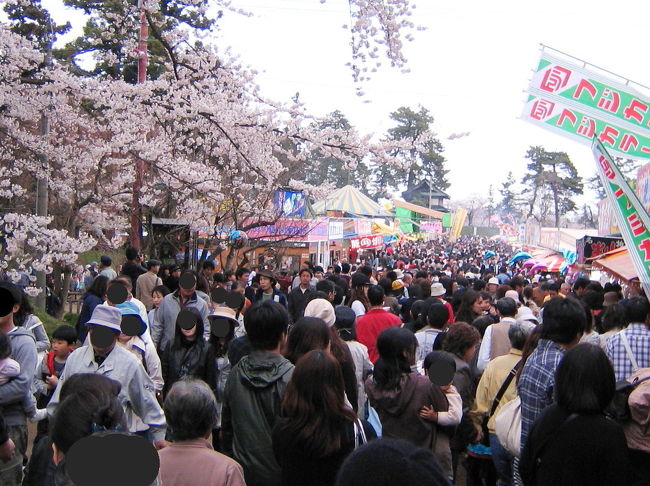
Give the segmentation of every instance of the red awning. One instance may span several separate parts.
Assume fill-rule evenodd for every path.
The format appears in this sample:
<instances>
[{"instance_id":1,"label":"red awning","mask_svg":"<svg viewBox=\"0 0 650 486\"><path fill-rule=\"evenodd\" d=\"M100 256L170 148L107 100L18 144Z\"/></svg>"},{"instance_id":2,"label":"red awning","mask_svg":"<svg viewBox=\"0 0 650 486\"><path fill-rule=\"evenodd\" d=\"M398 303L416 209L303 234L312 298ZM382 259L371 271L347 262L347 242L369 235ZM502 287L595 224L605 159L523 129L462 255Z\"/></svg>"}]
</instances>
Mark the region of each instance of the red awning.
<instances>
[{"instance_id":1,"label":"red awning","mask_svg":"<svg viewBox=\"0 0 650 486\"><path fill-rule=\"evenodd\" d=\"M605 271L617 277L627 281L638 279L638 276L628 252L627 248L623 247L616 250L603 254L592 260L592 265Z\"/></svg>"}]
</instances>

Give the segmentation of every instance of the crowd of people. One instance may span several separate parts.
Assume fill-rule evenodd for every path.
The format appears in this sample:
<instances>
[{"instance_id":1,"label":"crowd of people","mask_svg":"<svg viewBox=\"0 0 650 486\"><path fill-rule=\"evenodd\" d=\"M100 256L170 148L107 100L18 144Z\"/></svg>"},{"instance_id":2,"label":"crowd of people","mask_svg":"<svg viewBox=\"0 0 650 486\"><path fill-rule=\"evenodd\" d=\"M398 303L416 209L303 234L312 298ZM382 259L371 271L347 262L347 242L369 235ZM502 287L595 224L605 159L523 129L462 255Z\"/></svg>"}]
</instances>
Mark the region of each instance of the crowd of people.
<instances>
[{"instance_id":1,"label":"crowd of people","mask_svg":"<svg viewBox=\"0 0 650 486\"><path fill-rule=\"evenodd\" d=\"M584 275L528 275L507 263L515 249L503 242L478 238L462 238L453 243L442 239L391 246L364 258L327 267L307 262L293 275L260 267L241 267L230 273L217 272L215 262L205 261L198 270L163 269L157 260L142 261L139 252L129 248L119 275L108 260L85 283L83 305L76 326L60 326L48 337L19 286L0 281L0 485L51 485L125 484L257 486L438 485L649 485L650 476L650 303L643 295L625 295L619 284L592 282ZM38 423L30 454L27 458L29 421Z\"/></svg>"}]
</instances>

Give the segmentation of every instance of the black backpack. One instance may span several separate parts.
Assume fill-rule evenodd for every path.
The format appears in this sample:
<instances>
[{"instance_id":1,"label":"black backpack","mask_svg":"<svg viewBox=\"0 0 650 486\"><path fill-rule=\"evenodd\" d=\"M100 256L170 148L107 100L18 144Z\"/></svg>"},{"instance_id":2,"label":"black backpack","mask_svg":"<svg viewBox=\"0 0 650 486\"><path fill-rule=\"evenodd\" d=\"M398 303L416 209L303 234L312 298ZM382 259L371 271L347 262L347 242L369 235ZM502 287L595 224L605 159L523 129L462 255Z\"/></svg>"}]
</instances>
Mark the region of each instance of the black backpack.
<instances>
[{"instance_id":1,"label":"black backpack","mask_svg":"<svg viewBox=\"0 0 650 486\"><path fill-rule=\"evenodd\" d=\"M628 403L630 395L639 384L649 379L650 379L650 375L640 379L637 377L631 382L627 380L622 380L616 383L616 389L614 397L611 402L605 410L605 414L618 422L626 422L631 420L629 405Z\"/></svg>"}]
</instances>

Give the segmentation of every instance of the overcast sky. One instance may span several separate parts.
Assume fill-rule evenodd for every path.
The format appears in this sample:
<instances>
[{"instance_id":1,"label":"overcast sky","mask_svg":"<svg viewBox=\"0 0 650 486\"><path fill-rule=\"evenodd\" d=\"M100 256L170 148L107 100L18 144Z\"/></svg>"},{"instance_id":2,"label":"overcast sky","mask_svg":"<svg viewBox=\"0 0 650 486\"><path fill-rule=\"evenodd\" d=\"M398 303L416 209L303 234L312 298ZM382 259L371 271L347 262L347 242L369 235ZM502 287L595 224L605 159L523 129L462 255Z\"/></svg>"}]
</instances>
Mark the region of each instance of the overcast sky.
<instances>
[{"instance_id":1,"label":"overcast sky","mask_svg":"<svg viewBox=\"0 0 650 486\"><path fill-rule=\"evenodd\" d=\"M540 54L540 42L642 84L650 85L650 66L647 55L648 16L650 8L645 2L629 0L548 0L541 2L502 0L419 1L412 21L428 29L414 34L415 40L404 45L410 74L401 74L399 70L383 69L363 86L366 97L358 98L347 63L351 60L350 35L342 26L350 24L348 0L328 0L322 5L319 0L232 0L233 6L252 12L251 18L226 11L219 23L215 41L223 48L228 47L259 72L258 83L267 97L286 101L298 92L312 114L323 115L339 108L362 133L373 133L379 138L392 123L387 115L401 106L425 106L434 117L434 129L443 141L451 185L448 191L453 199L463 199L473 193L486 195L490 184L497 190L510 169L519 180L526 169L525 152L530 145L541 145L549 151L566 151L583 177L592 176L596 167L589 147L551 133L519 119L525 97L524 92ZM58 21L71 17L61 7L55 7L52 13ZM470 136L447 141L449 134L470 131ZM44 5L60 5L60 0L43 0Z\"/></svg>"}]
</instances>

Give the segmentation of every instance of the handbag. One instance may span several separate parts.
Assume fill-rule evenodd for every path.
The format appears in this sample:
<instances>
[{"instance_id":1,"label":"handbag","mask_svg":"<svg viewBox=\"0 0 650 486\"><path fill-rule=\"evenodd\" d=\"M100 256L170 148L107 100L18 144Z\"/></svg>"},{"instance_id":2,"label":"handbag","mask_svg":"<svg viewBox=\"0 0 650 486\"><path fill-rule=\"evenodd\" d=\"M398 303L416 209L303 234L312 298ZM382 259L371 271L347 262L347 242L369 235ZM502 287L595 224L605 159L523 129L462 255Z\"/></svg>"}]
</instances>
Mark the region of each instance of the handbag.
<instances>
[{"instance_id":1,"label":"handbag","mask_svg":"<svg viewBox=\"0 0 650 486\"><path fill-rule=\"evenodd\" d=\"M361 446L367 443L367 438L361 422L358 418L353 424L354 428L354 448L356 449Z\"/></svg>"},{"instance_id":2,"label":"handbag","mask_svg":"<svg viewBox=\"0 0 650 486\"><path fill-rule=\"evenodd\" d=\"M521 449L521 401L519 396L514 399L504 404L495 416L495 432L499 441L503 447L515 457L520 457Z\"/></svg>"},{"instance_id":3,"label":"handbag","mask_svg":"<svg viewBox=\"0 0 650 486\"><path fill-rule=\"evenodd\" d=\"M523 360L519 360L511 370L502 384L495 397L488 413L484 418L481 425L482 428L483 440L480 442L489 447L489 433L487 425L490 419L494 414L498 406L512 381L523 364Z\"/></svg>"},{"instance_id":4,"label":"handbag","mask_svg":"<svg viewBox=\"0 0 650 486\"><path fill-rule=\"evenodd\" d=\"M382 425L378 415L376 411L369 403L367 403L368 413L368 417L367 422L372 426L375 431L377 438L382 438Z\"/></svg>"}]
</instances>

